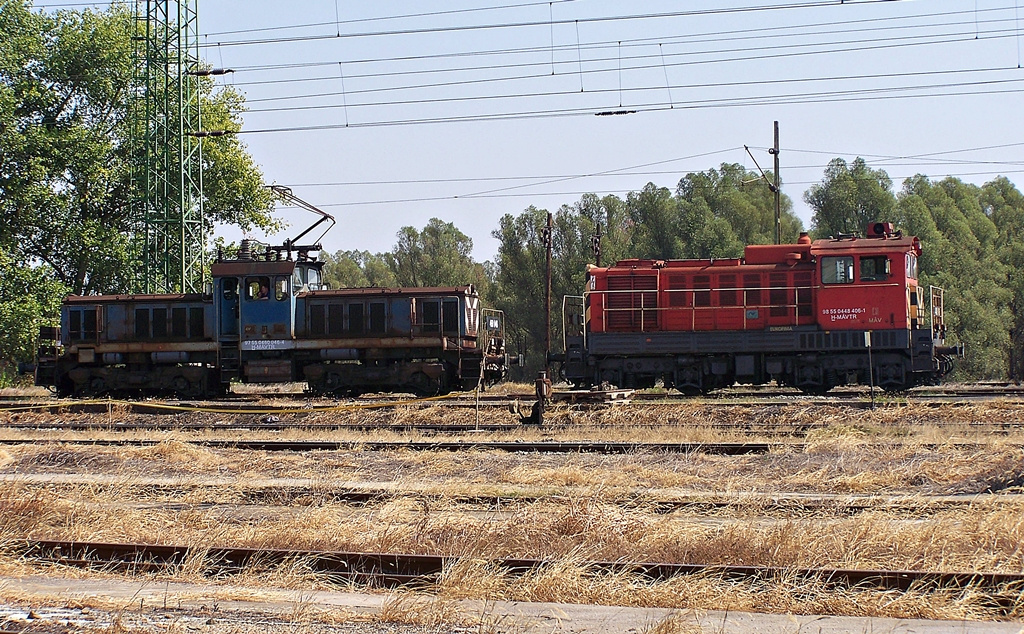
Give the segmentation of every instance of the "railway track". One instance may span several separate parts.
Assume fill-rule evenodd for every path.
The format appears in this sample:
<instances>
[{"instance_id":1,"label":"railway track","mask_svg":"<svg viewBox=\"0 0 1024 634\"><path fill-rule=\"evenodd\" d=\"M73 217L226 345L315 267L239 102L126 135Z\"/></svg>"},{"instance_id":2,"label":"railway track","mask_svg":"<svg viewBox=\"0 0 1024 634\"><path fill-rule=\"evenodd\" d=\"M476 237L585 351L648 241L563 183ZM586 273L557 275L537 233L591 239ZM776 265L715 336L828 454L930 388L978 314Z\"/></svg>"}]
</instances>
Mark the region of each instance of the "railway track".
<instances>
[{"instance_id":1,"label":"railway track","mask_svg":"<svg viewBox=\"0 0 1024 634\"><path fill-rule=\"evenodd\" d=\"M722 455L739 455L762 454L784 445L764 443L641 443L619 442L537 442L461 441L451 442L435 441L339 441L242 439L234 440L203 439L181 441L189 444L217 449L232 449L280 452L359 450L384 451L406 450L415 451L493 451L532 453L578 453L623 454L648 452L679 453L698 453ZM151 439L107 438L87 439L34 440L0 439L0 445L55 443L84 446L127 446L142 447L158 445L162 440Z\"/></svg>"},{"instance_id":2,"label":"railway track","mask_svg":"<svg viewBox=\"0 0 1024 634\"><path fill-rule=\"evenodd\" d=\"M310 440L238 439L179 439L182 443L214 449L229 449L274 452L340 451L353 450L386 451L494 451L518 453L546 453L550 454L589 453L611 455L650 453L693 453L734 456L768 453L774 450L804 450L808 445L798 442L619 442L597 441L493 441L472 439L451 441L336 441ZM164 439L134 438L80 438L28 439L0 438L0 445L24 445L59 444L77 446L120 446L143 447L159 445ZM984 448L986 444L975 442L913 443L921 449L934 450L942 448L963 450ZM1023 442L1010 445L1024 446Z\"/></svg>"},{"instance_id":3,"label":"railway track","mask_svg":"<svg viewBox=\"0 0 1024 634\"><path fill-rule=\"evenodd\" d=\"M0 396L0 412L39 412L76 414L107 413L113 407L140 414L172 414L195 411L224 414L310 414L351 410L388 408L398 406L442 406L457 408L505 408L514 403L535 400L534 394L458 394L414 400L404 396L377 395L371 399L358 399L344 402L321 398L309 398L300 392L281 392L255 395L232 395L216 401L153 400L133 401L112 399L78 400L62 400L51 398ZM854 408L897 407L904 405L908 398L914 399L915 404L968 404L971 400L1019 397L1024 403L1024 386L918 388L895 396L878 393L878 399L872 399L866 390L830 393L826 396L810 396L790 389L746 389L728 388L700 398L674 393L633 393L627 402L656 404L697 403L712 404L717 407L743 407L753 405L774 405L808 402L815 405ZM575 403L573 407L606 406L599 403ZM295 402L280 404L266 403L261 401L286 399Z\"/></svg>"},{"instance_id":4,"label":"railway track","mask_svg":"<svg viewBox=\"0 0 1024 634\"><path fill-rule=\"evenodd\" d=\"M699 513L726 510L753 510L766 515L804 513L850 516L869 511L903 512L917 516L945 511L974 508L980 504L1024 504L1024 493L1011 493L1001 490L980 495L953 496L891 495L773 495L753 494L696 494L659 498L641 493L593 499L598 503L662 514L684 511ZM177 502L173 500L197 495L223 499L224 486L219 484L187 484L145 482L131 484L130 492L140 498L171 498L165 502L157 501L151 503L172 505L179 504L195 509L234 504L281 506L298 505L343 504L361 507L385 504L398 499L411 499L429 502L440 501L490 510L501 510L520 505L547 502L557 504L577 502L579 497L544 493L486 494L455 494L382 487L266 486L232 488L232 495L240 502ZM63 479L58 482L39 479L27 480L6 478L2 480L54 492L88 486L94 493L109 489L125 494L124 485L85 479L75 482Z\"/></svg>"},{"instance_id":5,"label":"railway track","mask_svg":"<svg viewBox=\"0 0 1024 634\"><path fill-rule=\"evenodd\" d=\"M0 422L0 429L15 430L60 431L276 431L292 430L445 434L456 434L482 432L493 433L520 433L531 427L516 423L448 424L426 423L393 424L387 423L368 424L292 421L267 416L240 421L208 420L166 420L162 417L140 421L136 420L118 421L95 420L91 421L14 421ZM547 431L583 431L590 430L606 432L616 430L706 430L783 437L802 437L817 431L829 430L830 425L826 423L800 422L739 423L675 420L662 423L637 423L621 424L555 423L533 428ZM1024 431L1024 419L1012 421L992 422L941 420L925 422L928 427L994 434L1009 434Z\"/></svg>"},{"instance_id":6,"label":"railway track","mask_svg":"<svg viewBox=\"0 0 1024 634\"><path fill-rule=\"evenodd\" d=\"M446 571L459 562L459 558L440 555L348 552L120 543L37 540L8 541L8 549L26 559L43 564L134 573L168 572L187 563L191 571L201 569L207 576L225 576L256 567L262 569L299 561L310 571L333 581L363 583L377 586L428 585L436 583ZM1024 581L1024 574L1019 573L803 568L762 566L652 562L590 561L583 564L585 569L594 573L631 574L648 581L662 581L686 575L703 575L720 577L726 580L802 580L833 586L905 591L914 588L935 588L970 589L987 594L994 606L1008 613L1019 609ZM491 567L517 577L555 565L554 560L501 558L488 561Z\"/></svg>"}]
</instances>

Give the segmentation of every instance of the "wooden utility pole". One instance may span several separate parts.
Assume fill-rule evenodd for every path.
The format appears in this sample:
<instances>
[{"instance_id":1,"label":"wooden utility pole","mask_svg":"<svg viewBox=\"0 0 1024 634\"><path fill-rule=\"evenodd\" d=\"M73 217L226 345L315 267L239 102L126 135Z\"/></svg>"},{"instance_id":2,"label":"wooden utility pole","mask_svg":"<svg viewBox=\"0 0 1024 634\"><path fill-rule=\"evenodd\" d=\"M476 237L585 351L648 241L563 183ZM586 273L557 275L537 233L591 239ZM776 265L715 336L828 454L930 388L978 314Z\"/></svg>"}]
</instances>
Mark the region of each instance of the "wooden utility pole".
<instances>
[{"instance_id":1,"label":"wooden utility pole","mask_svg":"<svg viewBox=\"0 0 1024 634\"><path fill-rule=\"evenodd\" d=\"M552 214L548 211L546 225L543 231L543 236L546 253L546 270L545 309L545 351L544 366L547 378L550 376L551 330L551 303L552 281L552 260L553 238L553 219Z\"/></svg>"},{"instance_id":2,"label":"wooden utility pole","mask_svg":"<svg viewBox=\"0 0 1024 634\"><path fill-rule=\"evenodd\" d=\"M774 185L772 189L774 193L775 211L775 240L776 244L781 244L781 222L780 177L779 173L780 167L779 155L780 151L779 136L779 121L774 121L774 146L771 151L774 156Z\"/></svg>"}]
</instances>

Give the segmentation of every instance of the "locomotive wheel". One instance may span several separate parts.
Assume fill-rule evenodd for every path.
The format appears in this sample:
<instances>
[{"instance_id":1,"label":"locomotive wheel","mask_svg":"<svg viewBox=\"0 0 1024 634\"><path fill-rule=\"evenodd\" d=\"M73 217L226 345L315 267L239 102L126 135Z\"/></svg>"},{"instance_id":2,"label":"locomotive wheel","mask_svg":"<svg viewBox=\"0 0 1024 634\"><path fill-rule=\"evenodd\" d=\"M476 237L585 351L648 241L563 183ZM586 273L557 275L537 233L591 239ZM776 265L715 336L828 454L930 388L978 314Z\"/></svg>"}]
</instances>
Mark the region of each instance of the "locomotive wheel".
<instances>
[{"instance_id":1,"label":"locomotive wheel","mask_svg":"<svg viewBox=\"0 0 1024 634\"><path fill-rule=\"evenodd\" d=\"M412 393L419 397L429 397L438 395L440 390L439 381L430 379L427 375L421 372L418 372L412 376L407 384Z\"/></svg>"},{"instance_id":2,"label":"locomotive wheel","mask_svg":"<svg viewBox=\"0 0 1024 634\"><path fill-rule=\"evenodd\" d=\"M84 395L93 397L103 395L107 389L106 383L103 378L97 376L89 380L88 386L83 388L82 391Z\"/></svg>"},{"instance_id":3,"label":"locomotive wheel","mask_svg":"<svg viewBox=\"0 0 1024 634\"><path fill-rule=\"evenodd\" d=\"M60 376L56 382L56 396L59 398L68 398L74 396L76 392L74 382L69 378L65 376Z\"/></svg>"},{"instance_id":4,"label":"locomotive wheel","mask_svg":"<svg viewBox=\"0 0 1024 634\"><path fill-rule=\"evenodd\" d=\"M199 385L195 385L183 376L176 376L172 382L172 388L177 398L193 398L201 394L201 390Z\"/></svg>"}]
</instances>

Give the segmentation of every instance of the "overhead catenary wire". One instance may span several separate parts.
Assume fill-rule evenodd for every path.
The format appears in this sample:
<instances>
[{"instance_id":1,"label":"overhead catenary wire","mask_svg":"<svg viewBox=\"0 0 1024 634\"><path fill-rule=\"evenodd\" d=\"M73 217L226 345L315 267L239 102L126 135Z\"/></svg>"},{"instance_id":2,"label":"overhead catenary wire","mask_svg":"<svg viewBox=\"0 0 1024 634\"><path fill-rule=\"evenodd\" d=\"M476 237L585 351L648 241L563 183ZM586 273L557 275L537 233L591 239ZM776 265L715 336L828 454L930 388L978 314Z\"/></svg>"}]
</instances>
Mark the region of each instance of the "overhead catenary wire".
<instances>
[{"instance_id":1,"label":"overhead catenary wire","mask_svg":"<svg viewBox=\"0 0 1024 634\"><path fill-rule=\"evenodd\" d=\"M446 195L415 197L392 199L377 199L323 204L319 206L329 208L375 206L432 202L453 202L462 200L509 199L519 198L568 197L572 196L576 197L591 194L601 197L608 195L616 195L624 198L626 194L637 190L633 188L616 188L618 189L582 190L547 192L530 192L466 195ZM949 177L1018 174L1024 174L1023 170L990 171L942 174L942 178ZM820 183L819 180L796 180L783 182L782 186L804 186ZM893 181L900 181L912 178L918 174L890 176ZM867 177L853 179L869 181L873 179Z\"/></svg>"},{"instance_id":2,"label":"overhead catenary wire","mask_svg":"<svg viewBox=\"0 0 1024 634\"><path fill-rule=\"evenodd\" d=\"M480 198L494 198L568 196L576 196L599 193L595 191L507 193L513 190L530 188L582 179L634 176L650 176L672 174L680 174L683 170L650 170L646 168L733 152L743 148L737 147L721 149L646 163L582 174L517 176L441 179L417 179L339 183L304 183L302 187L323 187L365 185L436 184L474 182L492 182L514 180L543 180L504 188L485 190L468 194L338 203L327 206L356 206L441 201ZM900 160L908 162L889 165L890 167L920 165L920 162L909 162L915 159L926 162L936 160L936 156L1021 147L1024 143L1009 143L938 151L914 155L894 156L860 152L838 152L822 150L789 149L790 152L820 154L832 156L857 156L868 157L877 162ZM1024 161L977 161L948 159L949 162L934 163L935 166L964 165L989 165L1024 166ZM953 176L999 175L1024 173L1024 170L987 170L974 172L947 173L942 176ZM790 170L821 169L826 166L822 164L792 165ZM819 181L787 181L786 185L808 185ZM621 192L626 190L604 190L603 195ZM894 181L912 177L908 176L890 176Z\"/></svg>"},{"instance_id":3,"label":"overhead catenary wire","mask_svg":"<svg viewBox=\"0 0 1024 634\"><path fill-rule=\"evenodd\" d=\"M404 105L485 100L533 98L538 97L563 96L575 93L575 90L471 96L458 96L430 99L415 99L379 102L348 103L343 99L358 94L365 94L393 90L386 89L352 90L294 97L275 97L250 100L246 103L260 103L339 96L343 97L342 104L301 105L270 108L250 108L246 111L254 113L329 109L348 106L359 107ZM1014 71L1012 67L993 68L954 69L895 73L882 73L836 76L760 79L755 80L667 85L668 90L690 90L694 89L769 86L819 82L831 82L888 79L903 79L947 75L982 74ZM596 94L616 92L620 94L620 108L622 92L644 92L657 90L662 87L651 84L624 88L591 90L589 94ZM446 87L479 82L468 81L440 84ZM669 104L673 102L669 94ZM900 86L904 89L914 87Z\"/></svg>"},{"instance_id":4,"label":"overhead catenary wire","mask_svg":"<svg viewBox=\"0 0 1024 634\"><path fill-rule=\"evenodd\" d=\"M1024 82L1023 78L991 81L938 84L923 86L882 88L876 89L789 94L782 96L762 95L755 97L743 97L699 100L674 104L672 109L692 109L750 107L794 103L805 104L863 101L1013 94L1022 92L1022 88L975 90L940 90L1002 84L1017 84ZM259 134L289 132L333 130L342 127L381 127L432 124L444 124L491 121L506 121L545 118L558 118L597 114L602 109L592 106L584 107L539 109L514 112L504 112L367 121L347 126L332 123L257 128L240 130L237 134ZM629 106L634 113L649 113L670 109L668 102L652 101ZM932 90L915 94L879 94L885 92L905 92L911 90Z\"/></svg>"},{"instance_id":5,"label":"overhead catenary wire","mask_svg":"<svg viewBox=\"0 0 1024 634\"><path fill-rule=\"evenodd\" d=\"M557 25L567 25L575 23L591 24L596 23L661 19L670 18L784 11L817 8L833 8L837 6L834 0L813 0L805 3L795 2L744 7L728 7L692 10L660 12L641 14L625 14L606 16L594 16L562 19L550 21ZM541 27L549 26L549 20L525 20L526 21L465 25L455 25L342 33L340 37L344 39L473 31L481 31ZM200 48L219 44L225 46L239 46L258 45L338 39L337 35L328 33L300 36L223 41L200 45ZM907 2L912 0L861 0L845 3L850 6Z\"/></svg>"},{"instance_id":6,"label":"overhead catenary wire","mask_svg":"<svg viewBox=\"0 0 1024 634\"><path fill-rule=\"evenodd\" d=\"M725 41L768 39L776 40L787 37L828 36L857 33L915 28L927 28L943 26L963 26L974 21L944 22L901 25L892 23L923 18L936 18L968 15L970 11L951 11L912 14L897 16L768 26L762 27L699 32L668 37L660 36L621 39L628 47L641 47L660 43L669 44L717 43ZM484 56L530 54L548 51L547 47L525 46L521 47L469 50L423 54L356 58L343 60L349 65L434 60ZM241 72L301 68L334 65L337 60L326 61L296 62L271 64L235 65L236 70ZM582 43L578 42L556 46L556 50L568 52L609 48L620 40L604 40ZM865 29L837 29L825 27L880 23L884 25ZM1000 18L982 21L986 24L1009 22L1016 24L1016 18ZM996 7L980 10L984 12L1008 12L1010 7ZM802 28L804 33L778 33Z\"/></svg>"},{"instance_id":7,"label":"overhead catenary wire","mask_svg":"<svg viewBox=\"0 0 1024 634\"><path fill-rule=\"evenodd\" d=\"M838 48L828 48L820 50L770 54L764 53L771 48L754 48L734 49L724 52L755 52L751 55L716 59L707 59L666 62L662 54L629 56L627 60L653 60L648 64L636 64L625 68L630 71L648 70L662 68L667 78L667 67L699 66L715 64L819 55L870 51L964 42L971 38L965 33L926 37L942 37L946 39ZM452 80L428 83L388 86L380 86L354 91L358 93L387 92L474 85L546 78L551 77L546 71L528 74L476 77L464 80ZM534 63L501 64L441 70L419 71L412 70L371 73L350 74L348 79L362 79L371 78L377 80L388 77L410 76L421 77L425 75L535 68L544 64ZM244 82L232 82L235 87L317 82L332 79L332 77L318 76ZM293 95L279 95L271 97L249 99L247 103L333 96L338 92L322 92ZM590 68L586 74L595 75L622 71L609 67ZM1010 29L993 33L991 39L1007 39L1016 36ZM850 44L902 40L909 39L905 36L886 40L870 40L846 42ZM706 52L670 53L673 58L702 55ZM606 57L588 59L590 65L611 61L615 58ZM826 45L819 43L799 45L800 48L821 47ZM958 36L964 39L947 39ZM784 49L791 46L779 46Z\"/></svg>"}]
</instances>

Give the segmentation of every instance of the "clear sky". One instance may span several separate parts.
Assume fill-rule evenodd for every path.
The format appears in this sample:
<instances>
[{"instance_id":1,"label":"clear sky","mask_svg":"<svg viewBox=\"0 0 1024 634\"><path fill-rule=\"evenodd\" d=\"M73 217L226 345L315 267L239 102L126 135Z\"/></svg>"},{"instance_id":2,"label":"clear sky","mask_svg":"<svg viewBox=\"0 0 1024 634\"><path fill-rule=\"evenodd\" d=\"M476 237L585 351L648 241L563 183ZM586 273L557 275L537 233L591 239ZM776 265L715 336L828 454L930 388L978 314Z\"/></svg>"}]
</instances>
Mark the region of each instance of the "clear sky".
<instances>
[{"instance_id":1,"label":"clear sky","mask_svg":"<svg viewBox=\"0 0 1024 634\"><path fill-rule=\"evenodd\" d=\"M811 217L802 194L821 177L829 159L862 157L890 174L898 191L903 178L922 172L936 180L951 174L978 185L1001 173L1020 184L1024 145L1022 135L1021 0L717 0L616 2L608 0L450 0L443 2L320 0L198 0L201 56L212 65L237 71L217 81L234 85L249 98L242 138L269 181L293 187L295 194L337 216L338 226L324 238L325 249L390 250L400 226L423 227L432 216L451 222L473 238L476 259L492 259L498 243L490 235L502 214L517 214L530 204L553 211L587 192L624 194L651 182L673 189L681 176L732 161L755 169L743 146L748 144L761 166L770 169L773 120L780 121L782 186L807 226ZM281 210L298 227L313 218Z\"/></svg>"}]
</instances>

